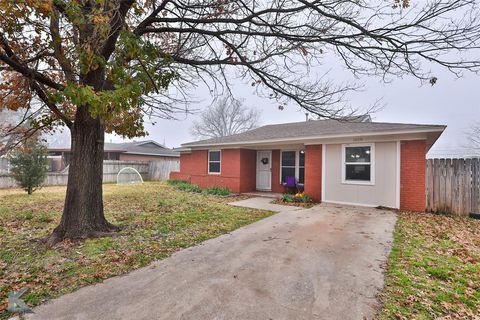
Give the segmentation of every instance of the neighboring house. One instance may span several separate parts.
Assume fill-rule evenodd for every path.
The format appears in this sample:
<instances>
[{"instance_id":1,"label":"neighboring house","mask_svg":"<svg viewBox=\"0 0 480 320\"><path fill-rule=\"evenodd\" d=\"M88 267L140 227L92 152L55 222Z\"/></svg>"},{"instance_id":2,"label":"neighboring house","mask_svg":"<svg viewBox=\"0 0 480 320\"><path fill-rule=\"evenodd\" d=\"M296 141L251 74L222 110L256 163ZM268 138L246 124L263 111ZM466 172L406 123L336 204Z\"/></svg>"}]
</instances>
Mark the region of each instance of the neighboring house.
<instances>
[{"instance_id":1,"label":"neighboring house","mask_svg":"<svg viewBox=\"0 0 480 320\"><path fill-rule=\"evenodd\" d=\"M283 182L289 177L295 177L298 182L304 185L305 193L317 201L335 203L374 206L382 206L417 211L425 211L425 175L426 153L442 133L446 127L442 125L427 125L352 121L319 120L264 126L244 133L183 144L180 150L180 172L171 172L170 179L187 180L202 187L217 186L227 187L234 192L249 192L257 190L277 192L284 192Z\"/></svg>"},{"instance_id":2,"label":"neighboring house","mask_svg":"<svg viewBox=\"0 0 480 320\"><path fill-rule=\"evenodd\" d=\"M179 160L180 154L152 140L148 140L146 141L142 141L119 143L105 143L104 148L104 159L107 160L134 161L146 161ZM63 169L69 164L71 155L70 148L48 148L49 156L52 160L53 171L58 171Z\"/></svg>"}]
</instances>

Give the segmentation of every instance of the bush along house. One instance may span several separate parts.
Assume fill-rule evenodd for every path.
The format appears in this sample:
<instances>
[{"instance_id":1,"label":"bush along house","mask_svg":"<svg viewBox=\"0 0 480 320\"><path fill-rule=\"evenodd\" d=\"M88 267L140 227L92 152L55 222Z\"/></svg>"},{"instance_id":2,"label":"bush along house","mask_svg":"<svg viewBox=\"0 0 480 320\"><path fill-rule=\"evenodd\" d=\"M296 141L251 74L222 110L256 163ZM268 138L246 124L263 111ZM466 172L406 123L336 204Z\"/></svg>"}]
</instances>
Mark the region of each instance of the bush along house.
<instances>
[{"instance_id":1,"label":"bush along house","mask_svg":"<svg viewBox=\"0 0 480 320\"><path fill-rule=\"evenodd\" d=\"M290 187L301 189L314 200L319 202L371 206L382 206L414 211L425 211L425 192L426 154L445 129L443 125L408 124L361 121L312 120L303 122L268 125L239 134L183 144L180 150L180 171L170 173L170 180L184 180L202 187L223 186L237 193L257 191L285 192Z\"/></svg>"}]
</instances>

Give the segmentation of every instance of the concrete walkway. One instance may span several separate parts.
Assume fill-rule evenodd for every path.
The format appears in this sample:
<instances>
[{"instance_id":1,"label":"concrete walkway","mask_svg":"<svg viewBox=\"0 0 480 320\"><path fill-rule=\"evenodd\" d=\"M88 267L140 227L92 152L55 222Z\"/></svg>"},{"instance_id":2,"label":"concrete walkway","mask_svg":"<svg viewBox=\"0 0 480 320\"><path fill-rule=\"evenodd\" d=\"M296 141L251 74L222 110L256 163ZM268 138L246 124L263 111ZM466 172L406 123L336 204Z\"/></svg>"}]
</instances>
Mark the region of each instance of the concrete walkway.
<instances>
[{"instance_id":1,"label":"concrete walkway","mask_svg":"<svg viewBox=\"0 0 480 320\"><path fill-rule=\"evenodd\" d=\"M251 198L244 200L228 203L233 206L250 208L264 210L278 212L294 211L301 210L306 210L301 207L289 206L284 205L280 205L272 203L274 199L266 197L254 197L256 198Z\"/></svg>"},{"instance_id":2,"label":"concrete walkway","mask_svg":"<svg viewBox=\"0 0 480 320\"><path fill-rule=\"evenodd\" d=\"M112 278L101 284L86 287L36 308L26 319L90 319L193 319L198 320L267 319L372 319L378 306L377 296L383 285L383 267L386 261L392 239L392 232L396 218L393 213L377 209L320 205L310 209L303 209L269 204L270 199L254 198L232 204L276 210L280 213L233 232L205 242L198 246L180 251L169 258L152 263L149 267L140 269L123 276Z\"/></svg>"}]
</instances>

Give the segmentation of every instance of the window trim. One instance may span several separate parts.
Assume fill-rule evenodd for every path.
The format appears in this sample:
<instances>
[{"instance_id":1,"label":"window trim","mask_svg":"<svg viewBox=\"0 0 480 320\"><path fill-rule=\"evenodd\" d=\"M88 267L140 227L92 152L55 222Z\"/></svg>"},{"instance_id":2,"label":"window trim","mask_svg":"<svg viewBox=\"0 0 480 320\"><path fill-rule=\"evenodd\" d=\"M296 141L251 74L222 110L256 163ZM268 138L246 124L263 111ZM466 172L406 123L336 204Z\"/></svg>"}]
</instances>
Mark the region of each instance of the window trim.
<instances>
[{"instance_id":1,"label":"window trim","mask_svg":"<svg viewBox=\"0 0 480 320\"><path fill-rule=\"evenodd\" d=\"M210 149L212 150L208 150L208 156L207 167L207 171L209 175L220 175L221 173L222 166L221 164L222 156L221 152L222 153L220 149ZM210 169L210 163L219 163L220 167L220 168L219 172L211 172ZM210 160L210 153L213 152L219 152L219 156L220 160L216 161Z\"/></svg>"},{"instance_id":2,"label":"window trim","mask_svg":"<svg viewBox=\"0 0 480 320\"><path fill-rule=\"evenodd\" d=\"M358 143L356 144L342 144L342 156L341 154L342 160L341 159L342 166L342 184L361 185L375 185L375 143ZM354 180L346 180L346 164L370 165L370 181ZM345 158L346 152L346 147L370 147L370 162L347 162Z\"/></svg>"},{"instance_id":3,"label":"window trim","mask_svg":"<svg viewBox=\"0 0 480 320\"><path fill-rule=\"evenodd\" d=\"M300 149L302 150L298 150L296 156L296 178L298 182L300 178L300 173L299 175L300 169L300 154L303 150L304 156L304 165L302 166L304 171L304 181L301 183L305 184L305 178L306 174L305 169L305 164L306 154L305 149Z\"/></svg>"},{"instance_id":4,"label":"window trim","mask_svg":"<svg viewBox=\"0 0 480 320\"><path fill-rule=\"evenodd\" d=\"M301 148L303 149L286 149L280 150L280 154L279 173L279 183L282 184L282 168L285 167L281 164L283 163L283 152L295 152L295 167L294 165L295 172L295 176L296 182L299 178L300 161L300 157L299 155L301 151L305 151L305 149ZM292 168L292 166L284 166L287 167L288 168ZM303 167L305 171L305 163ZM305 172L304 175L305 177Z\"/></svg>"}]
</instances>

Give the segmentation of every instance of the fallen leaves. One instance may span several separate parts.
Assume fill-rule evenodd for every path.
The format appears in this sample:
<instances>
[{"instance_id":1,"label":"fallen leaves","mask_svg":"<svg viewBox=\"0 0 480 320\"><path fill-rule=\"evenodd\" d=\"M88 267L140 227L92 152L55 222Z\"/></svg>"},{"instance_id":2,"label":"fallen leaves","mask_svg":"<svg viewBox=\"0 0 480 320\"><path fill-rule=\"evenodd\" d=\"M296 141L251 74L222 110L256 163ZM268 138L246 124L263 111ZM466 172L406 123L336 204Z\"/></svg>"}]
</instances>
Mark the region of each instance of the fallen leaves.
<instances>
[{"instance_id":1,"label":"fallen leaves","mask_svg":"<svg viewBox=\"0 0 480 320\"><path fill-rule=\"evenodd\" d=\"M394 245L391 252L387 269L385 290L383 294L384 307L379 318L383 319L410 319L414 318L425 319L477 319L480 314L480 221L471 219L431 214L407 213L400 213L394 236Z\"/></svg>"},{"instance_id":2,"label":"fallen leaves","mask_svg":"<svg viewBox=\"0 0 480 320\"><path fill-rule=\"evenodd\" d=\"M36 240L45 237L56 225L60 218L65 188L59 187L45 188L28 197L14 190L0 190L0 319L8 318L6 299L8 292L28 286L31 290L24 300L32 307L46 300L74 290L82 286L102 281L110 277L122 274L147 265L154 260L164 258L181 249L222 234L272 214L268 212L234 207L225 204L237 200L232 197L219 197L202 194L195 194L178 191L163 183L146 183L141 186L126 186L104 185L105 210L108 220L123 227L118 237L90 239L84 242L72 241L65 241L58 244L52 249L45 248L43 244Z\"/></svg>"}]
</instances>

